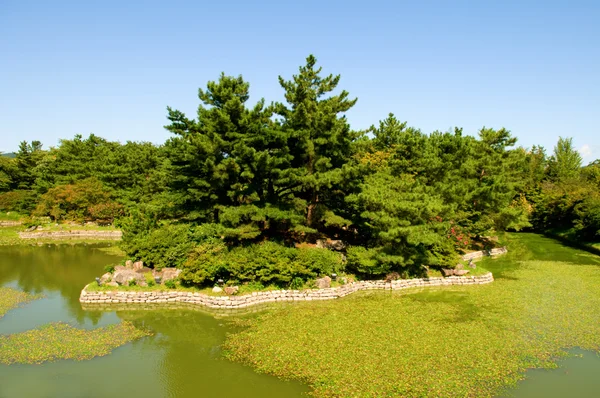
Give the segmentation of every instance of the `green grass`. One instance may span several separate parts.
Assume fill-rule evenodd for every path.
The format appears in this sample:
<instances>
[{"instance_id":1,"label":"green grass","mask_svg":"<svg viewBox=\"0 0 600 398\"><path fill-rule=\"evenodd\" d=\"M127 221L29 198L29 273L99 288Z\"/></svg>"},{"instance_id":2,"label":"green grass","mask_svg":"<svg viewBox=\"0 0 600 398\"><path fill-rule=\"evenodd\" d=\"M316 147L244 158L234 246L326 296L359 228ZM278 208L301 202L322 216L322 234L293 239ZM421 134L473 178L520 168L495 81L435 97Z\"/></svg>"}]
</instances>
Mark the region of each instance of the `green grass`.
<instances>
[{"instance_id":1,"label":"green grass","mask_svg":"<svg viewBox=\"0 0 600 398\"><path fill-rule=\"evenodd\" d=\"M0 211L0 221L22 221L27 218L27 216L13 211L8 212Z\"/></svg>"},{"instance_id":2,"label":"green grass","mask_svg":"<svg viewBox=\"0 0 600 398\"><path fill-rule=\"evenodd\" d=\"M30 239L22 239L19 237L19 233L24 231L24 226L13 226L11 227L0 227L0 246L15 245L31 245L54 244L58 243L63 244L69 244L73 245L78 244L87 244L106 243L107 239L81 238L53 238L49 237ZM43 228L41 232L72 230L79 230L83 229L96 230L117 230L113 227L100 227L94 226L86 227L82 226L70 228L59 224L59 226L53 225ZM111 254L121 255L124 254L116 245L113 249L105 248Z\"/></svg>"},{"instance_id":3,"label":"green grass","mask_svg":"<svg viewBox=\"0 0 600 398\"><path fill-rule=\"evenodd\" d=\"M127 321L122 323L91 330L79 329L63 323L53 323L25 332L8 335L0 335L0 363L8 365L17 363L24 364L37 364L45 362L65 359L80 360L86 360L109 354L112 350L134 340L147 336L149 332L137 328Z\"/></svg>"},{"instance_id":4,"label":"green grass","mask_svg":"<svg viewBox=\"0 0 600 398\"><path fill-rule=\"evenodd\" d=\"M253 366L257 371L305 381L314 388L313 395L323 397L363 396L368 397L418 397L495 396L521 379L526 369L534 367L552 367L556 358L572 347L600 350L600 257L561 245L550 239L530 234L509 235L509 253L496 259L483 259L478 266L493 271L496 281L489 285L426 289L419 291L357 293L340 300L306 303L268 312L249 320L245 330L229 336L224 348L227 358Z\"/></svg>"},{"instance_id":5,"label":"green grass","mask_svg":"<svg viewBox=\"0 0 600 398\"><path fill-rule=\"evenodd\" d=\"M10 288L4 287L0 287L0 318L2 318L8 311L17 307L21 304L26 303L32 300L39 298L39 296L33 295L20 291Z\"/></svg>"},{"instance_id":6,"label":"green grass","mask_svg":"<svg viewBox=\"0 0 600 398\"><path fill-rule=\"evenodd\" d=\"M119 230L113 226L103 226L92 224L88 224L84 225L76 223L45 223L39 226L42 228L40 232L65 231L79 231L83 230L88 231L114 231Z\"/></svg>"}]
</instances>

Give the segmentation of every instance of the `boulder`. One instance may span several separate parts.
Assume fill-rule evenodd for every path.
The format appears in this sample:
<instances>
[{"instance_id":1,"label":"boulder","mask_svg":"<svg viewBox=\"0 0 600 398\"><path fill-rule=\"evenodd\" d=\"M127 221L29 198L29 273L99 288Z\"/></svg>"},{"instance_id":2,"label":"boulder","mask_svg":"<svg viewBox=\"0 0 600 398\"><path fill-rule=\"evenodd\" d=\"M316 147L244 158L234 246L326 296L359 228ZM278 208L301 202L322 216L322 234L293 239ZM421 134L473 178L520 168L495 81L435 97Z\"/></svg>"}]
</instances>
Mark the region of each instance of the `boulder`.
<instances>
[{"instance_id":1,"label":"boulder","mask_svg":"<svg viewBox=\"0 0 600 398\"><path fill-rule=\"evenodd\" d=\"M133 267L133 261L131 260L127 260L125 264L125 267L129 269L132 269Z\"/></svg>"},{"instance_id":2,"label":"boulder","mask_svg":"<svg viewBox=\"0 0 600 398\"><path fill-rule=\"evenodd\" d=\"M139 283L140 281L144 281L144 276L141 274L129 269L117 271L113 274L113 281L121 285L127 285L130 280L134 280Z\"/></svg>"},{"instance_id":3,"label":"boulder","mask_svg":"<svg viewBox=\"0 0 600 398\"><path fill-rule=\"evenodd\" d=\"M442 268L442 272L445 277L454 276L463 276L469 273L470 272L469 270L459 269L446 269Z\"/></svg>"},{"instance_id":4,"label":"boulder","mask_svg":"<svg viewBox=\"0 0 600 398\"><path fill-rule=\"evenodd\" d=\"M110 273L104 273L100 278L100 284L104 284L111 281L112 279L112 274Z\"/></svg>"},{"instance_id":5,"label":"boulder","mask_svg":"<svg viewBox=\"0 0 600 398\"><path fill-rule=\"evenodd\" d=\"M161 277L163 282L169 280L175 279L179 277L181 271L180 269L169 267L171 268L163 268L161 272Z\"/></svg>"},{"instance_id":6,"label":"boulder","mask_svg":"<svg viewBox=\"0 0 600 398\"><path fill-rule=\"evenodd\" d=\"M119 271L123 271L131 269L124 266L118 265L114 267L114 271L115 273Z\"/></svg>"},{"instance_id":7,"label":"boulder","mask_svg":"<svg viewBox=\"0 0 600 398\"><path fill-rule=\"evenodd\" d=\"M315 282L316 286L320 289L327 288L331 287L331 278L328 276L324 276L326 277L316 279Z\"/></svg>"},{"instance_id":8,"label":"boulder","mask_svg":"<svg viewBox=\"0 0 600 398\"><path fill-rule=\"evenodd\" d=\"M143 262L141 261L137 261L132 264L132 267L134 271L139 271L143 269L144 267Z\"/></svg>"},{"instance_id":9,"label":"boulder","mask_svg":"<svg viewBox=\"0 0 600 398\"><path fill-rule=\"evenodd\" d=\"M113 281L114 282L109 282L105 285L108 286L113 287L117 287L119 286L118 283L117 283Z\"/></svg>"},{"instance_id":10,"label":"boulder","mask_svg":"<svg viewBox=\"0 0 600 398\"><path fill-rule=\"evenodd\" d=\"M141 287L147 287L148 285L146 281L144 280L140 280L142 281L137 281L137 285Z\"/></svg>"},{"instance_id":11,"label":"boulder","mask_svg":"<svg viewBox=\"0 0 600 398\"><path fill-rule=\"evenodd\" d=\"M145 267L145 266L140 269L133 270L135 271L135 272L143 274L147 273L152 272L152 269Z\"/></svg>"},{"instance_id":12,"label":"boulder","mask_svg":"<svg viewBox=\"0 0 600 398\"><path fill-rule=\"evenodd\" d=\"M228 295L233 295L238 293L239 289L239 287L237 286L226 286L224 289L225 293Z\"/></svg>"},{"instance_id":13,"label":"boulder","mask_svg":"<svg viewBox=\"0 0 600 398\"><path fill-rule=\"evenodd\" d=\"M318 239L316 242L316 247L319 248L323 248L338 251L343 251L346 247L346 246L343 241L339 240L323 239Z\"/></svg>"},{"instance_id":14,"label":"boulder","mask_svg":"<svg viewBox=\"0 0 600 398\"><path fill-rule=\"evenodd\" d=\"M219 293L223 291L223 289L217 286L215 286L214 288L213 286L212 292L215 293Z\"/></svg>"}]
</instances>

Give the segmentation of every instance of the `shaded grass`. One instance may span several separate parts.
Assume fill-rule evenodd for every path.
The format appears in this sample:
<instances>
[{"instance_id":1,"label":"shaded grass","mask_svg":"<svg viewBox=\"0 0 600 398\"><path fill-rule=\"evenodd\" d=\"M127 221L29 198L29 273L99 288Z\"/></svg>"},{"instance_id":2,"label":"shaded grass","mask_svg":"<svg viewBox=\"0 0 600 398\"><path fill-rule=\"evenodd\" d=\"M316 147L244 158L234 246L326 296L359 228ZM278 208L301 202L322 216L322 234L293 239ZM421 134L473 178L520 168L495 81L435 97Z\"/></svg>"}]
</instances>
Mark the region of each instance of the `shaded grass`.
<instances>
[{"instance_id":1,"label":"shaded grass","mask_svg":"<svg viewBox=\"0 0 600 398\"><path fill-rule=\"evenodd\" d=\"M600 350L600 257L565 246L533 233L508 235L510 253L495 259L484 258L480 263L495 274L496 281L488 285L387 293L379 292L358 293L341 300L302 304L263 314L249 321L249 326L242 332L230 335L225 345L225 353L228 358L253 366L257 371L306 381L314 388L313 395L327 397L345 396L410 397L435 396L493 396L520 380L528 367L554 367L554 360L571 347Z\"/></svg>"},{"instance_id":2,"label":"shaded grass","mask_svg":"<svg viewBox=\"0 0 600 398\"><path fill-rule=\"evenodd\" d=\"M33 295L7 287L0 287L0 318L2 318L8 311L17 307L21 304L25 303L38 298L40 296Z\"/></svg>"},{"instance_id":3,"label":"shaded grass","mask_svg":"<svg viewBox=\"0 0 600 398\"><path fill-rule=\"evenodd\" d=\"M116 325L112 325L92 330L78 329L64 323L53 323L28 331L4 336L0 336L0 363L9 365L17 363L26 364L37 364L45 362L65 359L82 360L87 360L95 357L108 355L112 350L129 342L149 335L149 332L135 327L130 322L123 322Z\"/></svg>"}]
</instances>

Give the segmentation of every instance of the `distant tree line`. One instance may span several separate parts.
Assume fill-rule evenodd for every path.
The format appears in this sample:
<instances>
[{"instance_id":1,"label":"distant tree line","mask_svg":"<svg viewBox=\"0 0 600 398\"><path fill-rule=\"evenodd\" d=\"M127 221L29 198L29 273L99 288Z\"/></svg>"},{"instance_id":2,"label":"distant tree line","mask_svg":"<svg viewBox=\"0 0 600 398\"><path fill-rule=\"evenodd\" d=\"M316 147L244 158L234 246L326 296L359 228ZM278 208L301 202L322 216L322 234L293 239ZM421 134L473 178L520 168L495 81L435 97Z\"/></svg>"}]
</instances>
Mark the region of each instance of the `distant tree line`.
<instances>
[{"instance_id":1,"label":"distant tree line","mask_svg":"<svg viewBox=\"0 0 600 398\"><path fill-rule=\"evenodd\" d=\"M262 284L297 285L324 273L348 271L365 276L380 276L394 271L406 276L424 274L426 267L454 267L461 252L487 236L509 229L564 230L585 241L600 241L600 162L582 167L582 160L569 138L561 138L549 157L541 146L528 149L516 146L516 140L507 129L482 128L475 137L463 134L462 129L426 134L391 115L366 131L353 130L344 115L357 101L339 87L340 75L323 75L312 55L290 80L278 77L285 96L285 103L268 103L263 99L249 106L250 86L243 78L223 75L199 91L200 102L196 119L168 106L168 130L174 135L161 146L140 142L114 143L93 135L62 140L58 146L45 151L39 141L23 142L14 158L0 157L0 210L14 210L55 220L115 222L124 232L123 247L129 255L154 267L177 266L183 269L183 281L199 285L213 283L216 278ZM313 246L318 239L340 239L348 245L344 256Z\"/></svg>"}]
</instances>

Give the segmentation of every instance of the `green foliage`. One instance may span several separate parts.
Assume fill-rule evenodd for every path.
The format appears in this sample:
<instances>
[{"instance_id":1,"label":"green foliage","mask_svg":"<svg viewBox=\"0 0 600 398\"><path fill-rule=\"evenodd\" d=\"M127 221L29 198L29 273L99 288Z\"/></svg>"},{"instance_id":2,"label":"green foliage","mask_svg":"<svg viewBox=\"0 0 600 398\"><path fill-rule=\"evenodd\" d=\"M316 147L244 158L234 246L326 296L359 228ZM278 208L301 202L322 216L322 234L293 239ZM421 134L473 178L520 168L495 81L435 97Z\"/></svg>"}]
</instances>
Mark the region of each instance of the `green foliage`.
<instances>
[{"instance_id":1,"label":"green foliage","mask_svg":"<svg viewBox=\"0 0 600 398\"><path fill-rule=\"evenodd\" d=\"M509 253L497 259L487 259L482 263L493 271L495 280L492 284L396 293L366 292L339 300L305 303L266 312L248 320L247 329L229 336L223 348L227 357L251 366L258 371L309 383L313 389L311 396L336 397L481 397L506 396L504 388L514 386L528 368L555 367L554 361L569 348L576 347L597 351L600 346L600 259L536 235L516 234L510 236Z\"/></svg>"},{"instance_id":2,"label":"green foliage","mask_svg":"<svg viewBox=\"0 0 600 398\"><path fill-rule=\"evenodd\" d=\"M0 156L0 211L14 211L61 220L112 222L124 231L122 246L127 255L154 267L182 267L185 283L203 285L221 276L235 280L287 286L297 277L305 281L318 274L345 270L328 252L291 247L327 238L349 243L348 268L364 276L375 277L391 272L421 277L427 266L452 268L474 239L497 234L505 230L572 230L579 239L598 241L598 191L600 187L600 162L581 168L581 158L569 138L560 138L550 158L542 147L520 148L508 129L481 128L475 136L464 134L462 128L426 133L399 120L393 113L366 131L353 131L345 115L357 102L339 86L341 76L324 73L312 54L289 80L278 77L285 101L270 104L262 98L253 104L250 99L250 84L241 77L222 74L197 92L200 103L194 119L168 106L166 129L174 135L163 145L140 142L115 143L94 135L61 140L59 146L44 151L40 142L23 142L14 158Z\"/></svg>"},{"instance_id":3,"label":"green foliage","mask_svg":"<svg viewBox=\"0 0 600 398\"><path fill-rule=\"evenodd\" d=\"M304 281L322 275L328 275L334 272L340 272L343 268L342 260L340 255L325 249L287 247L277 243L269 241L251 245L229 248L221 241L209 241L196 246L188 259L182 266L181 280L187 284L205 285L215 281L220 278L233 281L237 283L248 282L266 285L274 284L284 287L289 285L297 277Z\"/></svg>"},{"instance_id":4,"label":"green foliage","mask_svg":"<svg viewBox=\"0 0 600 398\"><path fill-rule=\"evenodd\" d=\"M298 290L303 288L305 281L300 277L294 277L290 283L289 288L291 289Z\"/></svg>"},{"instance_id":5,"label":"green foliage","mask_svg":"<svg viewBox=\"0 0 600 398\"><path fill-rule=\"evenodd\" d=\"M173 280L166 280L164 283L164 284L167 288L172 289L176 288L176 282Z\"/></svg>"},{"instance_id":6,"label":"green foliage","mask_svg":"<svg viewBox=\"0 0 600 398\"><path fill-rule=\"evenodd\" d=\"M131 286L135 286L137 285L137 281L135 280L129 280L128 285L128 286L133 287Z\"/></svg>"},{"instance_id":7,"label":"green foliage","mask_svg":"<svg viewBox=\"0 0 600 398\"><path fill-rule=\"evenodd\" d=\"M152 287L156 285L156 282L152 274L152 273L149 272L144 275L146 283L149 287Z\"/></svg>"},{"instance_id":8,"label":"green foliage","mask_svg":"<svg viewBox=\"0 0 600 398\"><path fill-rule=\"evenodd\" d=\"M148 266L160 269L164 267L178 267L185 261L189 251L193 248L192 231L191 227L186 224L179 224L175 223L158 225L152 220L137 213L128 219L124 219L120 221L120 225L124 232L122 246L124 250L129 257L141 260Z\"/></svg>"},{"instance_id":9,"label":"green foliage","mask_svg":"<svg viewBox=\"0 0 600 398\"><path fill-rule=\"evenodd\" d=\"M25 190L18 191L12 191L0 193L0 211L16 211L24 213L29 213L35 206L36 195L33 191Z\"/></svg>"},{"instance_id":10,"label":"green foliage","mask_svg":"<svg viewBox=\"0 0 600 398\"><path fill-rule=\"evenodd\" d=\"M109 264L104 267L104 272L107 273L113 273L115 269L115 265L113 264Z\"/></svg>"},{"instance_id":11,"label":"green foliage","mask_svg":"<svg viewBox=\"0 0 600 398\"><path fill-rule=\"evenodd\" d=\"M573 147L572 138L567 138L559 137L559 141L555 147L554 152L548 163L548 173L551 178L557 180L563 180L576 177L580 170L582 162L581 154Z\"/></svg>"},{"instance_id":12,"label":"green foliage","mask_svg":"<svg viewBox=\"0 0 600 398\"><path fill-rule=\"evenodd\" d=\"M50 189L42 195L34 212L35 216L48 216L55 221L66 220L80 221L89 220L104 220L111 223L113 219L121 214L122 206L112 202L111 194L103 185L100 181L93 177L76 182L75 184L60 185Z\"/></svg>"}]
</instances>

